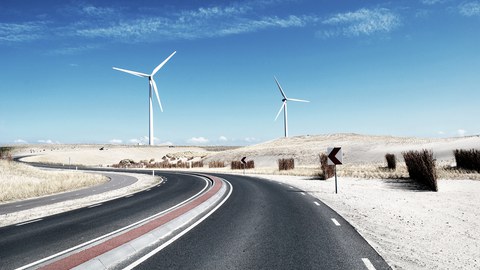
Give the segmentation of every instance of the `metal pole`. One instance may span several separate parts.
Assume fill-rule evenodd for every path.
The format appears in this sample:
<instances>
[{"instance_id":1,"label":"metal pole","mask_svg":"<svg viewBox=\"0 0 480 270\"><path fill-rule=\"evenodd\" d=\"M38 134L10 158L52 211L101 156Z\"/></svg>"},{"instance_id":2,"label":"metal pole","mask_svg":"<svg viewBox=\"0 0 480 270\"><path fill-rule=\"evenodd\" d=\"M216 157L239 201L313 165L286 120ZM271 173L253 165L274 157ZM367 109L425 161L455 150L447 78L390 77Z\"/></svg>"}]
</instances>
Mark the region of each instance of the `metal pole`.
<instances>
[{"instance_id":1,"label":"metal pole","mask_svg":"<svg viewBox=\"0 0 480 270\"><path fill-rule=\"evenodd\" d=\"M337 176L336 165L334 165L335 179L335 192L337 195Z\"/></svg>"}]
</instances>

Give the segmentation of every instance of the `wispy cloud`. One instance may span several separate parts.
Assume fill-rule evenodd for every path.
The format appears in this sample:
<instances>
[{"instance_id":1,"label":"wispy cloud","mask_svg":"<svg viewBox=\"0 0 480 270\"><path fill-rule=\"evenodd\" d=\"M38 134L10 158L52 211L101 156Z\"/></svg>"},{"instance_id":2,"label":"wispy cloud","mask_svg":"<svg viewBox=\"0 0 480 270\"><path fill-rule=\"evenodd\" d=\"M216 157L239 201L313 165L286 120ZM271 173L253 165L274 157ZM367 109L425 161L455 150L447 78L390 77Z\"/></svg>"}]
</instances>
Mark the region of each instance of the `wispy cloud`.
<instances>
[{"instance_id":1,"label":"wispy cloud","mask_svg":"<svg viewBox=\"0 0 480 270\"><path fill-rule=\"evenodd\" d=\"M193 137L189 139L188 138L187 143L192 144L205 144L209 142L210 141L206 138L202 137Z\"/></svg>"},{"instance_id":2,"label":"wispy cloud","mask_svg":"<svg viewBox=\"0 0 480 270\"><path fill-rule=\"evenodd\" d=\"M396 28L401 24L400 16L388 9L384 8L370 9L363 8L353 12L339 13L328 18L322 21L323 25L331 26L333 28L322 30L317 33L318 36L327 38L337 36L345 36L352 37L364 35L370 35L378 33L386 33L390 32Z\"/></svg>"},{"instance_id":3,"label":"wispy cloud","mask_svg":"<svg viewBox=\"0 0 480 270\"><path fill-rule=\"evenodd\" d=\"M461 137L466 136L464 135L468 132L466 130L462 129L458 129L457 131L457 135Z\"/></svg>"},{"instance_id":4,"label":"wispy cloud","mask_svg":"<svg viewBox=\"0 0 480 270\"><path fill-rule=\"evenodd\" d=\"M446 1L444 0L420 0L421 3L427 5L432 5L442 3Z\"/></svg>"},{"instance_id":5,"label":"wispy cloud","mask_svg":"<svg viewBox=\"0 0 480 270\"><path fill-rule=\"evenodd\" d=\"M459 13L464 16L470 17L475 16L480 16L480 1L470 1L472 2L467 2L460 5L459 4L458 10L459 8Z\"/></svg>"},{"instance_id":6,"label":"wispy cloud","mask_svg":"<svg viewBox=\"0 0 480 270\"><path fill-rule=\"evenodd\" d=\"M108 141L110 142L108 143L113 144L121 144L124 142L120 139L112 139Z\"/></svg>"},{"instance_id":7,"label":"wispy cloud","mask_svg":"<svg viewBox=\"0 0 480 270\"><path fill-rule=\"evenodd\" d=\"M228 138L224 136L220 136L218 139L218 141L223 142L227 142L228 140Z\"/></svg>"},{"instance_id":8,"label":"wispy cloud","mask_svg":"<svg viewBox=\"0 0 480 270\"><path fill-rule=\"evenodd\" d=\"M42 33L46 30L46 26L47 22L39 21L37 22L11 23L0 23L0 42L23 42L36 40L42 38Z\"/></svg>"},{"instance_id":9,"label":"wispy cloud","mask_svg":"<svg viewBox=\"0 0 480 270\"><path fill-rule=\"evenodd\" d=\"M21 139L18 139L14 140L14 143L17 144L27 144L29 143L25 140Z\"/></svg>"},{"instance_id":10,"label":"wispy cloud","mask_svg":"<svg viewBox=\"0 0 480 270\"><path fill-rule=\"evenodd\" d=\"M60 144L60 142L58 141L54 141L50 139L45 139L47 140L39 140L36 142L43 144Z\"/></svg>"},{"instance_id":11,"label":"wispy cloud","mask_svg":"<svg viewBox=\"0 0 480 270\"><path fill-rule=\"evenodd\" d=\"M84 52L100 48L100 46L99 45L95 45L89 44L91 45L85 45L73 47L67 47L55 49L49 52L48 54L53 55L71 55L80 54Z\"/></svg>"}]
</instances>

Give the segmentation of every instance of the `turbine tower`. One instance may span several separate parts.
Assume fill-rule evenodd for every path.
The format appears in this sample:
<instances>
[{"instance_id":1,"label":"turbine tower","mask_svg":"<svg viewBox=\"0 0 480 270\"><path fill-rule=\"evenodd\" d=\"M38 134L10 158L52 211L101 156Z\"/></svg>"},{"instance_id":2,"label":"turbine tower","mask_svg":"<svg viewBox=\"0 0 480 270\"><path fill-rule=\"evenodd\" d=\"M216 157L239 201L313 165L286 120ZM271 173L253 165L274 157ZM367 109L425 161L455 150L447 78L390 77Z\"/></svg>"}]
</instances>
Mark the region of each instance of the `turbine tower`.
<instances>
[{"instance_id":1,"label":"turbine tower","mask_svg":"<svg viewBox=\"0 0 480 270\"><path fill-rule=\"evenodd\" d=\"M163 113L163 109L162 106L158 92L157 86L153 78L153 77L166 63L176 52L175 50L173 53L154 69L150 75L148 74L137 72L119 68L113 67L113 69L131 74L139 77L148 78L149 82L149 145L154 145L153 136L154 138L153 131L153 112L152 91L152 87L155 92L160 108L160 109Z\"/></svg>"},{"instance_id":2,"label":"turbine tower","mask_svg":"<svg viewBox=\"0 0 480 270\"><path fill-rule=\"evenodd\" d=\"M274 77L275 81L280 91L280 92L283 97L282 102L283 102L279 111L275 119L275 122L283 109L284 113L284 131L285 137L288 137L288 120L287 105L287 101L307 102L309 102L310 101L297 99L287 98L287 97L281 86L275 76Z\"/></svg>"}]
</instances>

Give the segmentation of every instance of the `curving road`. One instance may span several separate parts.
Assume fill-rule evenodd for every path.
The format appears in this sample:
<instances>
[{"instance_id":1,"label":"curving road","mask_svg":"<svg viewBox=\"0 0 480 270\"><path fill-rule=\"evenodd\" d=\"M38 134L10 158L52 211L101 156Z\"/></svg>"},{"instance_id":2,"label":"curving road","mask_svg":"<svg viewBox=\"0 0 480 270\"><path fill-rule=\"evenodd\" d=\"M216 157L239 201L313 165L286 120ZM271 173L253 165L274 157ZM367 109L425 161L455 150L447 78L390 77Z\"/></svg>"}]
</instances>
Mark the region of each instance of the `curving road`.
<instances>
[{"instance_id":1,"label":"curving road","mask_svg":"<svg viewBox=\"0 0 480 270\"><path fill-rule=\"evenodd\" d=\"M137 265L136 260L143 261L134 269L391 269L371 246L341 217L321 202L302 191L287 185L249 177L230 175L218 175L232 184L233 191L230 197L219 209L197 226L177 240L149 258L142 257L156 247L150 247L117 268L122 269L132 264ZM204 184L197 177L180 174L161 172L168 179L163 185L129 198L119 199L94 208L77 210L33 223L20 226L12 226L0 229L0 260L2 269L13 269L90 239L148 216L162 208L167 208L198 192Z\"/></svg>"},{"instance_id":2,"label":"curving road","mask_svg":"<svg viewBox=\"0 0 480 270\"><path fill-rule=\"evenodd\" d=\"M160 174L168 179L161 184L132 196L128 196L104 203L95 207L88 207L52 216L30 223L23 223L0 228L0 269L15 269L80 244L136 222L178 204L196 194L205 187L205 181L195 176L171 173Z\"/></svg>"},{"instance_id":3,"label":"curving road","mask_svg":"<svg viewBox=\"0 0 480 270\"><path fill-rule=\"evenodd\" d=\"M138 266L134 269L332 269L391 269L378 254L343 218L318 200L302 191L287 185L249 177L226 175L217 175L229 181L233 186L233 192L228 201L207 219L187 234Z\"/></svg>"}]
</instances>

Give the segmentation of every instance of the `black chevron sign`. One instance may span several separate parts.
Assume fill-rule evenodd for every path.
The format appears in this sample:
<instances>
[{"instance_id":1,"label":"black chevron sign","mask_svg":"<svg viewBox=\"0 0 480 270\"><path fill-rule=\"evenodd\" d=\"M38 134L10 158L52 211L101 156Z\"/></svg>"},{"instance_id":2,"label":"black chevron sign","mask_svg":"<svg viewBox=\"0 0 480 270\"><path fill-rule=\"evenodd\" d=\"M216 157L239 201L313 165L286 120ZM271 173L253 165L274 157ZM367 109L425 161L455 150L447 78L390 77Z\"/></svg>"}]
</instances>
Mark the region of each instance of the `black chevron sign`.
<instances>
[{"instance_id":1,"label":"black chevron sign","mask_svg":"<svg viewBox=\"0 0 480 270\"><path fill-rule=\"evenodd\" d=\"M342 154L341 147L332 147L334 148L329 148L327 149L328 155L328 165L341 165L342 163Z\"/></svg>"}]
</instances>

